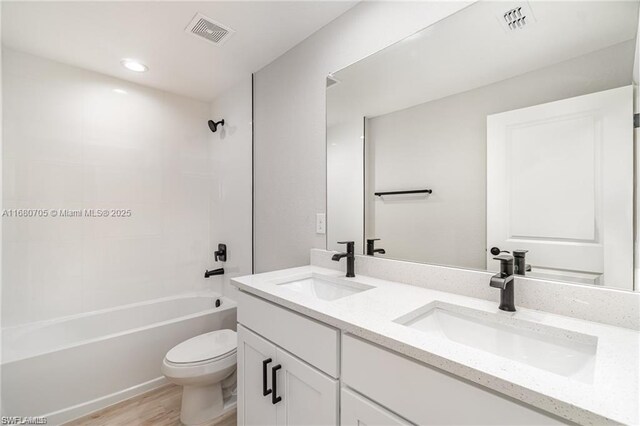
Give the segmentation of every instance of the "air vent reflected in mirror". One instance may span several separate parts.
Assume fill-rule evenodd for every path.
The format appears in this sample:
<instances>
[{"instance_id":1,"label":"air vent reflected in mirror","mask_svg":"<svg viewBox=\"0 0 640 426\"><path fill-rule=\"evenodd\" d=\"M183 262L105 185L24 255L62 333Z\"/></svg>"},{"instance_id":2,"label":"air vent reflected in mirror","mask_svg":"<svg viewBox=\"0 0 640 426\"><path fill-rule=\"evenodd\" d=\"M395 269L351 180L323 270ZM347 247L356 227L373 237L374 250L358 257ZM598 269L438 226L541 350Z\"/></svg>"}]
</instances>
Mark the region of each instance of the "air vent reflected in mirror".
<instances>
[{"instance_id":1,"label":"air vent reflected in mirror","mask_svg":"<svg viewBox=\"0 0 640 426\"><path fill-rule=\"evenodd\" d=\"M535 22L535 18L530 8L529 4L525 2L520 4L505 11L498 17L499 20L504 29L509 33L525 29L528 26Z\"/></svg>"}]
</instances>

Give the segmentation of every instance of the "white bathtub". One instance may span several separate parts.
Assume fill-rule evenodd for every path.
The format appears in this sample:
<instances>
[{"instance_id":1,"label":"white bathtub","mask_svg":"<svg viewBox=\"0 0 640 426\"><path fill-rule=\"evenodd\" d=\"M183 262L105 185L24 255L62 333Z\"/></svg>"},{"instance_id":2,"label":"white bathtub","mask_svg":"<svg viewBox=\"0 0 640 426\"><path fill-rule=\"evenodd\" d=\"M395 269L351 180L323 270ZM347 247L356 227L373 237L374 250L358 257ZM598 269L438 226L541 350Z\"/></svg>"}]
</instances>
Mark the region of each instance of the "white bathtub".
<instances>
[{"instance_id":1,"label":"white bathtub","mask_svg":"<svg viewBox=\"0 0 640 426\"><path fill-rule=\"evenodd\" d=\"M2 416L48 416L48 424L58 424L81 416L166 383L160 369L164 355L171 347L193 336L223 328L236 329L236 302L215 293L207 292L160 299L54 320L2 329ZM215 308L215 299L220 299L222 306Z\"/></svg>"}]
</instances>

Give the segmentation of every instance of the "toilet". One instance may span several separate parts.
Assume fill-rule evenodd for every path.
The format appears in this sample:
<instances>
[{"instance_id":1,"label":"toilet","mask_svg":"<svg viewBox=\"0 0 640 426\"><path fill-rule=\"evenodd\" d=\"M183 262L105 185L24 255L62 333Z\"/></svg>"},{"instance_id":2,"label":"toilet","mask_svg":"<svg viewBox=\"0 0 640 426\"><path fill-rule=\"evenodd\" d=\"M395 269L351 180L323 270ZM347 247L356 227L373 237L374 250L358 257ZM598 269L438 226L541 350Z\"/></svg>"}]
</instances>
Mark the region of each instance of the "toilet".
<instances>
[{"instance_id":1,"label":"toilet","mask_svg":"<svg viewBox=\"0 0 640 426\"><path fill-rule=\"evenodd\" d=\"M209 421L219 416L236 405L236 362L237 340L236 331L226 329L203 334L187 340L172 348L165 356L162 366L162 372L169 381L183 387L182 400L180 419L184 425L198 425Z\"/></svg>"}]
</instances>

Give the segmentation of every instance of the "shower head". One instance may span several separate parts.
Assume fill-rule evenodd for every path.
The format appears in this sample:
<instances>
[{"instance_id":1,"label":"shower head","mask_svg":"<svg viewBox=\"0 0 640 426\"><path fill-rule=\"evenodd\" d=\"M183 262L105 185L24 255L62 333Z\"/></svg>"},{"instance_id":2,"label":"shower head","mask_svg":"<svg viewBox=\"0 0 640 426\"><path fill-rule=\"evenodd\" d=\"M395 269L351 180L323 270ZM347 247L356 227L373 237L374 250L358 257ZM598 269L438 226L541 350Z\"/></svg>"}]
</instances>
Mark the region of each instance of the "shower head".
<instances>
[{"instance_id":1,"label":"shower head","mask_svg":"<svg viewBox=\"0 0 640 426\"><path fill-rule=\"evenodd\" d=\"M208 125L212 132L216 132L218 126L224 126L225 122L225 120L223 119L215 123L212 119L208 121Z\"/></svg>"}]
</instances>

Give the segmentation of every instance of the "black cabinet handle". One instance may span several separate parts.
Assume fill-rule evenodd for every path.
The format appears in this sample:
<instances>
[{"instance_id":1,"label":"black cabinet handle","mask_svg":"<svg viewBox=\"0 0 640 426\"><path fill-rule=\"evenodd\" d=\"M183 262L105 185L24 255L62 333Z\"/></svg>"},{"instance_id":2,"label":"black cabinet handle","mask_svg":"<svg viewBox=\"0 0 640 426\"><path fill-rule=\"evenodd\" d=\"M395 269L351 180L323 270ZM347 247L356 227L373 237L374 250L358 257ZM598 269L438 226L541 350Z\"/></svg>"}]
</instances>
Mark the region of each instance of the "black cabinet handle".
<instances>
[{"instance_id":1,"label":"black cabinet handle","mask_svg":"<svg viewBox=\"0 0 640 426\"><path fill-rule=\"evenodd\" d=\"M263 396L266 396L272 393L272 389L267 389L267 365L273 361L270 357L262 362L262 369L263 389Z\"/></svg>"},{"instance_id":2,"label":"black cabinet handle","mask_svg":"<svg viewBox=\"0 0 640 426\"><path fill-rule=\"evenodd\" d=\"M272 385L273 389L272 398L272 404L276 404L282 400L281 396L277 396L277 372L280 368L281 370L281 365L279 364L273 367L272 368Z\"/></svg>"}]
</instances>

